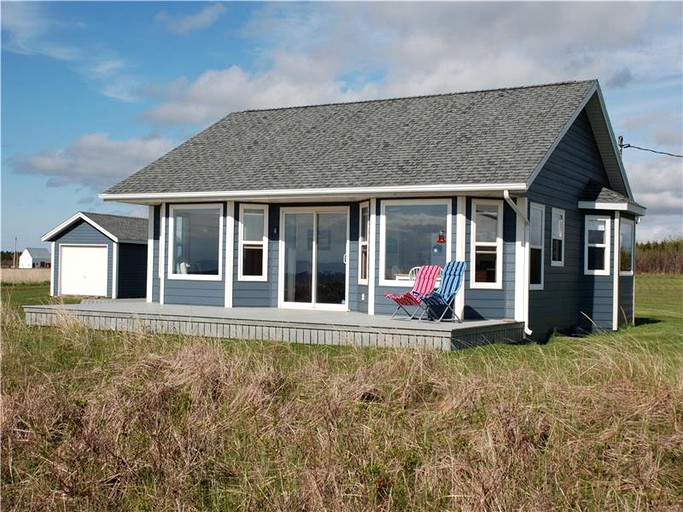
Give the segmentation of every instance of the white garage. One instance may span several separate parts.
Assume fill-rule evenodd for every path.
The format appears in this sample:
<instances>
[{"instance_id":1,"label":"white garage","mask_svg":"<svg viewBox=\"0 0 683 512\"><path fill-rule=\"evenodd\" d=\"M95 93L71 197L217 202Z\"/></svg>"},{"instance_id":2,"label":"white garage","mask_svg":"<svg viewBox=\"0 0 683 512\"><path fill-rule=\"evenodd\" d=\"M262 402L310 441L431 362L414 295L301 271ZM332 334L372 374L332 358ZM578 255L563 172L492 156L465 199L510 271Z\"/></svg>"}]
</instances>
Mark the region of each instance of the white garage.
<instances>
[{"instance_id":1,"label":"white garage","mask_svg":"<svg viewBox=\"0 0 683 512\"><path fill-rule=\"evenodd\" d=\"M60 253L59 257L60 267L59 271L60 283L59 288L62 295L107 296L108 292L107 286L108 268L108 246L86 245L59 245Z\"/></svg>"},{"instance_id":2,"label":"white garage","mask_svg":"<svg viewBox=\"0 0 683 512\"><path fill-rule=\"evenodd\" d=\"M52 252L51 296L83 296L115 298L138 298L146 296L146 280L148 224L147 219L95 213L78 212L45 235L41 240L51 243Z\"/></svg>"}]
</instances>

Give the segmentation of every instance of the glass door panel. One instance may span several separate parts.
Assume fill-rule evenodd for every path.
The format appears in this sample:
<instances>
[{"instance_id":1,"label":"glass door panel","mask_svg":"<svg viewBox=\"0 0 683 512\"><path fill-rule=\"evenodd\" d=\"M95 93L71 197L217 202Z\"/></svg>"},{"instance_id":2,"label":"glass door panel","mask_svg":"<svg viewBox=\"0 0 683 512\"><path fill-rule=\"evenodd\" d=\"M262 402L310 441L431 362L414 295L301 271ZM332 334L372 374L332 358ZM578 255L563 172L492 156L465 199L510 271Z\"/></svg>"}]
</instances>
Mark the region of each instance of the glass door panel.
<instances>
[{"instance_id":1,"label":"glass door panel","mask_svg":"<svg viewBox=\"0 0 683 512\"><path fill-rule=\"evenodd\" d=\"M347 220L345 212L326 212L317 214L316 287L316 303L344 305L346 296L346 266Z\"/></svg>"},{"instance_id":2,"label":"glass door panel","mask_svg":"<svg viewBox=\"0 0 683 512\"><path fill-rule=\"evenodd\" d=\"M326 309L344 309L346 305L346 279L347 221L348 215L346 210L330 211L322 208L317 210L286 211L283 218L284 230L283 236L284 244L284 268L281 275L284 281L283 292L283 303L303 307L320 307Z\"/></svg>"},{"instance_id":3,"label":"glass door panel","mask_svg":"<svg viewBox=\"0 0 683 512\"><path fill-rule=\"evenodd\" d=\"M313 303L313 252L312 247L314 227L314 215L310 213L285 213L285 245L284 278L284 302Z\"/></svg>"}]
</instances>

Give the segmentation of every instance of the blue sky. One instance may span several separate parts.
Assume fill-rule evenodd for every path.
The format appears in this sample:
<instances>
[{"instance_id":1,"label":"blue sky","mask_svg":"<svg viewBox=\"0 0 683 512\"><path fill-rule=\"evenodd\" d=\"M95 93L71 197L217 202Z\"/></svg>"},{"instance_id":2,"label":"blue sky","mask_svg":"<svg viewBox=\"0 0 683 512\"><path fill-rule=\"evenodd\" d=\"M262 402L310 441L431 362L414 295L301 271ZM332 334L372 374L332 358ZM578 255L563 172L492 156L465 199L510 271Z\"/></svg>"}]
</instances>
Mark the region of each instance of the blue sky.
<instances>
[{"instance_id":1,"label":"blue sky","mask_svg":"<svg viewBox=\"0 0 683 512\"><path fill-rule=\"evenodd\" d=\"M41 246L40 236L78 211L147 215L145 208L99 201L97 194L169 150L220 117L237 110L451 92L595 78L599 78L614 131L632 145L683 154L683 6L680 2L434 3L360 3L50 2L2 2L2 250L12 250L16 235L18 247ZM639 226L639 240L652 240L683 235L683 160L626 148L623 159L637 200L648 207L648 215Z\"/></svg>"}]
</instances>

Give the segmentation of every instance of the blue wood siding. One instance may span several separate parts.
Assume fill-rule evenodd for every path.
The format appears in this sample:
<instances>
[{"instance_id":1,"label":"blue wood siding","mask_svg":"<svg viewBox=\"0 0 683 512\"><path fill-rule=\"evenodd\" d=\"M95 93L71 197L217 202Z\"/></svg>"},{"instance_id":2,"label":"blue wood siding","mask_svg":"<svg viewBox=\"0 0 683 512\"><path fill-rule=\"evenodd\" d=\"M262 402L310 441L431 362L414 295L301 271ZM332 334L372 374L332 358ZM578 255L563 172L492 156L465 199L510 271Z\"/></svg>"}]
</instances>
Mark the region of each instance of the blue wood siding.
<instances>
[{"instance_id":1,"label":"blue wood siding","mask_svg":"<svg viewBox=\"0 0 683 512\"><path fill-rule=\"evenodd\" d=\"M120 243L118 253L118 285L117 298L141 298L146 296L147 245L148 244L136 244Z\"/></svg>"},{"instance_id":2,"label":"blue wood siding","mask_svg":"<svg viewBox=\"0 0 683 512\"><path fill-rule=\"evenodd\" d=\"M152 268L147 270L152 272L152 301L158 303L160 300L160 289L159 266L159 250L160 228L160 216L161 206L154 206L152 223L153 221L153 257Z\"/></svg>"},{"instance_id":3,"label":"blue wood siding","mask_svg":"<svg viewBox=\"0 0 683 512\"><path fill-rule=\"evenodd\" d=\"M164 277L164 303L169 304L204 305L213 306L224 306L225 302L225 279L218 281L206 281L178 279L168 279L165 272ZM167 229L166 236L165 259L167 259L170 248L170 242L172 239L172 234L168 232L168 223L169 207L166 211L166 223ZM220 263L221 269L225 269L225 250L223 250ZM222 243L225 244L226 228L227 222L223 222L223 230ZM225 218L226 205L222 202L222 214Z\"/></svg>"},{"instance_id":4,"label":"blue wood siding","mask_svg":"<svg viewBox=\"0 0 683 512\"><path fill-rule=\"evenodd\" d=\"M233 307L277 307L278 254L279 226L279 207L269 204L268 215L267 281L238 281L239 265L239 203L235 203L234 235L233 276Z\"/></svg>"},{"instance_id":5,"label":"blue wood siding","mask_svg":"<svg viewBox=\"0 0 683 512\"><path fill-rule=\"evenodd\" d=\"M107 297L112 297L113 288L112 283L113 255L113 248L114 242L99 231L83 220L79 220L60 234L60 235L55 241L54 268L55 290L57 294L61 294L61 289L59 289L60 278L59 274L60 264L60 245L107 245L108 249L107 274Z\"/></svg>"},{"instance_id":6,"label":"blue wood siding","mask_svg":"<svg viewBox=\"0 0 683 512\"><path fill-rule=\"evenodd\" d=\"M365 290L361 291L361 285L358 284L359 268L358 269L359 261L359 247L358 243L359 233L359 203L350 205L349 214L349 226L348 263L348 292L349 302L348 307L350 311L363 311L367 312L367 286L364 286ZM362 299L361 293L364 293L365 300Z\"/></svg>"},{"instance_id":7,"label":"blue wood siding","mask_svg":"<svg viewBox=\"0 0 683 512\"><path fill-rule=\"evenodd\" d=\"M465 319L479 319L514 318L515 270L516 214L507 204L500 200L503 204L503 262L502 289L485 289L471 288L470 274L473 270L474 262L470 261L471 249L472 215L472 198L467 197L466 206L466 259L468 263L465 279L465 309L464 313Z\"/></svg>"},{"instance_id":8,"label":"blue wood siding","mask_svg":"<svg viewBox=\"0 0 683 512\"><path fill-rule=\"evenodd\" d=\"M619 276L619 325L629 324L633 322L634 306L634 295L633 290L634 280L634 276Z\"/></svg>"},{"instance_id":9,"label":"blue wood siding","mask_svg":"<svg viewBox=\"0 0 683 512\"><path fill-rule=\"evenodd\" d=\"M585 188L591 180L605 186L610 185L586 114L582 112L558 145L531 186L527 195L530 201L545 205L544 272L544 290L530 290L529 309L529 321L533 339L545 339L553 330L570 331L578 327L592 330L593 326L582 313L588 316L602 328L611 328L613 281L613 276L584 276L584 220L586 214L595 213L578 210L578 203ZM565 243L564 266L551 266L551 238L552 206L565 210ZM610 268L614 259L610 256Z\"/></svg>"}]
</instances>

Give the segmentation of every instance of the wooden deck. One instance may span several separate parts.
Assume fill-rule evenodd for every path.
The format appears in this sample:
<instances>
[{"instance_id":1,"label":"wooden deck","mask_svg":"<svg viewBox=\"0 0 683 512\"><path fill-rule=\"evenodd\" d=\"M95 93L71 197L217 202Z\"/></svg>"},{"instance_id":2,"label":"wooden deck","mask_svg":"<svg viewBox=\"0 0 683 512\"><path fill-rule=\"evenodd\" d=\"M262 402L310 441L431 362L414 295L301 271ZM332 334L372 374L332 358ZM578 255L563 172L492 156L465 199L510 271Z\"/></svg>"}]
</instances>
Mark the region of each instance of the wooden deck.
<instances>
[{"instance_id":1,"label":"wooden deck","mask_svg":"<svg viewBox=\"0 0 683 512\"><path fill-rule=\"evenodd\" d=\"M265 340L325 345L349 345L369 347L405 347L450 350L497 342L515 343L524 339L523 324L509 319L468 321L462 323L446 322L439 323L368 315L362 313L264 308L226 308L202 306L162 305L136 300L92 300L73 305L55 305L25 306L26 322L31 325L55 325L62 321L66 314L95 329L179 334L232 339Z\"/></svg>"}]
</instances>

